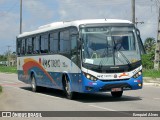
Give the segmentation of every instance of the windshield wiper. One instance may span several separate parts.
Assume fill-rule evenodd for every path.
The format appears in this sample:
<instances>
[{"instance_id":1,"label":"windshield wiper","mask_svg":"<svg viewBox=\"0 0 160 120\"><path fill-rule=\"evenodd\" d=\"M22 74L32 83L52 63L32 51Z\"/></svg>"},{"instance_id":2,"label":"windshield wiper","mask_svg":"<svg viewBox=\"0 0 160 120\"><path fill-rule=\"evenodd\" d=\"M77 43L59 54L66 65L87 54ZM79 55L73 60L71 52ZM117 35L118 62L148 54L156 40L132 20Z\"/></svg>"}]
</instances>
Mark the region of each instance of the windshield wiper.
<instances>
[{"instance_id":1,"label":"windshield wiper","mask_svg":"<svg viewBox=\"0 0 160 120\"><path fill-rule=\"evenodd\" d=\"M119 57L115 55L115 58L119 61L124 64L124 60L123 62Z\"/></svg>"},{"instance_id":2,"label":"windshield wiper","mask_svg":"<svg viewBox=\"0 0 160 120\"><path fill-rule=\"evenodd\" d=\"M108 44L108 40L106 36L106 42L107 46L104 50L102 56L104 55L106 57L108 54L109 47ZM99 64L99 69L103 68L102 67L102 63L105 59L106 60L105 58L103 61L103 57ZM108 62L108 58L107 56L107 60Z\"/></svg>"},{"instance_id":3,"label":"windshield wiper","mask_svg":"<svg viewBox=\"0 0 160 120\"><path fill-rule=\"evenodd\" d=\"M116 51L120 53L123 58L124 58L127 63L130 68L131 66L131 64L127 57L124 55L122 51L115 49Z\"/></svg>"},{"instance_id":4,"label":"windshield wiper","mask_svg":"<svg viewBox=\"0 0 160 120\"><path fill-rule=\"evenodd\" d=\"M119 52L123 58L124 58L127 63L130 68L131 66L131 64L127 57L126 57L120 49L121 48L120 46L118 50L116 47L115 40L113 38L114 46L114 55L115 57L115 52Z\"/></svg>"}]
</instances>

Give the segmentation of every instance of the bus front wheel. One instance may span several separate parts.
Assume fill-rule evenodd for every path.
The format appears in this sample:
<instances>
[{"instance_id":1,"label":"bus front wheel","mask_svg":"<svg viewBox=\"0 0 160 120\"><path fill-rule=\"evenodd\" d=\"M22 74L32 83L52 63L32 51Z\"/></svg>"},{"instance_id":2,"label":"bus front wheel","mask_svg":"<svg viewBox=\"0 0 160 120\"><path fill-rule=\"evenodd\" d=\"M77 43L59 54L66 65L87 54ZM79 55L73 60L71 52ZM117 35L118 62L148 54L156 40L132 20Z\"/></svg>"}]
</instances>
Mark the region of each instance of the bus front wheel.
<instances>
[{"instance_id":1,"label":"bus front wheel","mask_svg":"<svg viewBox=\"0 0 160 120\"><path fill-rule=\"evenodd\" d=\"M65 75L65 77L64 90L65 94L68 99L73 99L75 95L73 94L75 93L71 91L71 87L70 82L67 78Z\"/></svg>"},{"instance_id":2,"label":"bus front wheel","mask_svg":"<svg viewBox=\"0 0 160 120\"><path fill-rule=\"evenodd\" d=\"M119 91L117 92L111 92L112 97L119 98L122 96L123 92L124 91Z\"/></svg>"}]
</instances>

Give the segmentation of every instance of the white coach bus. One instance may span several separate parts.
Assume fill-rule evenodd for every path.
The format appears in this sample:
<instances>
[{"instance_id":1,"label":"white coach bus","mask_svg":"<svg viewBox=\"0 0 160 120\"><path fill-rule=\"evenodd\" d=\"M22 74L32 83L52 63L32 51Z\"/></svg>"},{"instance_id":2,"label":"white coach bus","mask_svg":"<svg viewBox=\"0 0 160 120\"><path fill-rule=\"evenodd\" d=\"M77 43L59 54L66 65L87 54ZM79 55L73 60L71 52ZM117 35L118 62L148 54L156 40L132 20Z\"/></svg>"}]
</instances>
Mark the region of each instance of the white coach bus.
<instances>
[{"instance_id":1,"label":"white coach bus","mask_svg":"<svg viewBox=\"0 0 160 120\"><path fill-rule=\"evenodd\" d=\"M142 70L141 55L144 51L142 42L140 38L140 33L138 29L129 21L125 20L109 19L93 19L91 20L80 20L68 22L59 22L53 23L39 27L37 30L29 32L25 32L21 34L17 37L17 61L18 79L26 83L31 84L33 92L37 91L38 87L40 86L63 90L66 94L67 98L72 99L75 97L77 92L82 93L105 92L110 91L113 97L121 97L124 90L134 90L141 89L143 85L142 74Z\"/></svg>"}]
</instances>

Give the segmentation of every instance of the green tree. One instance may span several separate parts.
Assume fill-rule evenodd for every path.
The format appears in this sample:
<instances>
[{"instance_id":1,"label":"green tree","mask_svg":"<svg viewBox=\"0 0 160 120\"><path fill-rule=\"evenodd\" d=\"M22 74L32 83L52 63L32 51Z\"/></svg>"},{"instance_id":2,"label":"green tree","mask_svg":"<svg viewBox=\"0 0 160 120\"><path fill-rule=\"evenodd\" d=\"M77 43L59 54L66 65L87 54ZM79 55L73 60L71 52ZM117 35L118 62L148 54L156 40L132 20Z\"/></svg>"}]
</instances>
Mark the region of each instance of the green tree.
<instances>
[{"instance_id":1,"label":"green tree","mask_svg":"<svg viewBox=\"0 0 160 120\"><path fill-rule=\"evenodd\" d=\"M7 57L4 55L0 55L0 61L7 61Z\"/></svg>"},{"instance_id":2,"label":"green tree","mask_svg":"<svg viewBox=\"0 0 160 120\"><path fill-rule=\"evenodd\" d=\"M155 53L156 42L154 38L149 37L149 38L146 39L144 43L144 47L146 51L147 54L142 55L142 64L144 68L149 69L153 69L154 63L153 65L154 61L153 63L154 59Z\"/></svg>"},{"instance_id":3,"label":"green tree","mask_svg":"<svg viewBox=\"0 0 160 120\"><path fill-rule=\"evenodd\" d=\"M148 69L153 69L154 64L153 59L153 58L152 54L146 54L142 55L142 64L143 68Z\"/></svg>"},{"instance_id":4,"label":"green tree","mask_svg":"<svg viewBox=\"0 0 160 120\"><path fill-rule=\"evenodd\" d=\"M150 37L146 39L144 43L144 47L146 51L147 54L152 53L156 52L155 51L155 47L156 43L155 38L152 38Z\"/></svg>"}]
</instances>

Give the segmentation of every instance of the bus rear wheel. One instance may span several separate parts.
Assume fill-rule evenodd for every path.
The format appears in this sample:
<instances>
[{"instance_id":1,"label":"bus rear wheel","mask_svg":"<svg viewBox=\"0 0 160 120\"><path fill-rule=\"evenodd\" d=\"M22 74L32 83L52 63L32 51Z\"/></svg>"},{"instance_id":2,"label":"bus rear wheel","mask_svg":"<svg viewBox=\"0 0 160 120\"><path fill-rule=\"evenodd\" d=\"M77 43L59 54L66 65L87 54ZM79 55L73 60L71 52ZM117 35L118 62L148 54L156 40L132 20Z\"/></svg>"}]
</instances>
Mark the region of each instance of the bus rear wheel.
<instances>
[{"instance_id":1,"label":"bus rear wheel","mask_svg":"<svg viewBox=\"0 0 160 120\"><path fill-rule=\"evenodd\" d=\"M124 91L119 91L117 92L111 92L112 97L119 98L122 96L123 92Z\"/></svg>"},{"instance_id":2,"label":"bus rear wheel","mask_svg":"<svg viewBox=\"0 0 160 120\"><path fill-rule=\"evenodd\" d=\"M37 88L36 81L34 73L31 78L31 87L33 92L37 92L38 86Z\"/></svg>"},{"instance_id":3,"label":"bus rear wheel","mask_svg":"<svg viewBox=\"0 0 160 120\"><path fill-rule=\"evenodd\" d=\"M70 82L66 76L65 75L65 79L64 82L65 80L64 87L64 91L67 98L71 100L74 99L75 95L74 92L71 91L71 87Z\"/></svg>"}]
</instances>

